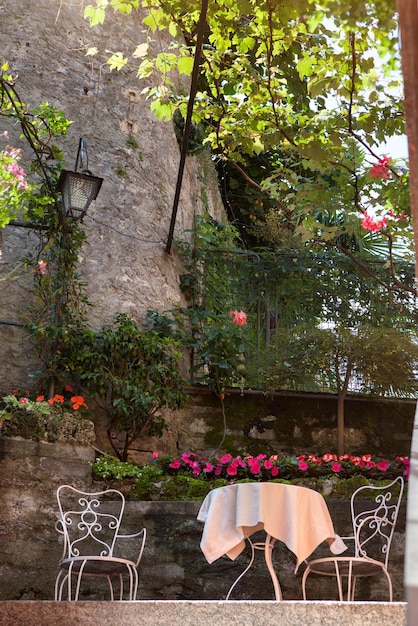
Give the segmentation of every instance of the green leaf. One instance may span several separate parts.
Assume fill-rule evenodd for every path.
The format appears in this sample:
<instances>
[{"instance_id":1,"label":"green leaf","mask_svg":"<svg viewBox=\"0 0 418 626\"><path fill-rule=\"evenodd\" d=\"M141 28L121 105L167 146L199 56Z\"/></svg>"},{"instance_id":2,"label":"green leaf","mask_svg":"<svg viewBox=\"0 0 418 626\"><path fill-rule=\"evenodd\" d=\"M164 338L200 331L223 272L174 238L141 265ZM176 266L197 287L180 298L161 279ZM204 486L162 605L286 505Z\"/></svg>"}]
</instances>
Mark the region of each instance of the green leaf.
<instances>
[{"instance_id":1,"label":"green leaf","mask_svg":"<svg viewBox=\"0 0 418 626\"><path fill-rule=\"evenodd\" d=\"M193 57L187 56L185 57L180 57L178 60L178 69L179 73L187 75L190 75L192 71L193 67L194 61Z\"/></svg>"},{"instance_id":2,"label":"green leaf","mask_svg":"<svg viewBox=\"0 0 418 626\"><path fill-rule=\"evenodd\" d=\"M111 70L115 69L119 71L120 70L127 64L127 58L124 58L123 54L120 52L112 54L108 59L106 63L110 66Z\"/></svg>"}]
</instances>

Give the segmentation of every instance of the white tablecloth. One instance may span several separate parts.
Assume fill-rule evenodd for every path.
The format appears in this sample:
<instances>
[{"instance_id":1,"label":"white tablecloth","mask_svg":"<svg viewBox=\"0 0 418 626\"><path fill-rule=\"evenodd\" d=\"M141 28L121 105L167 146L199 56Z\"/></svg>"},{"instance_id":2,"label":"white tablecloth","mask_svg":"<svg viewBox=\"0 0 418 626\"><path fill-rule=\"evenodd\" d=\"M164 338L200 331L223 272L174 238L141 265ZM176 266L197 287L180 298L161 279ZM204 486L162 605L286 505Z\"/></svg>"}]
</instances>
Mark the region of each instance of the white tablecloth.
<instances>
[{"instance_id":1,"label":"white tablecloth","mask_svg":"<svg viewBox=\"0 0 418 626\"><path fill-rule=\"evenodd\" d=\"M297 558L296 571L299 566L323 541L327 541L333 554L338 554L348 549L339 536L335 534L332 521L325 501L321 494L310 489L302 487L277 483L243 483L214 489L208 494L203 502L196 519L205 523L200 546L208 562L211 563L225 554L233 560L241 553L245 545L245 538L262 529L273 537L285 543Z\"/></svg>"}]
</instances>

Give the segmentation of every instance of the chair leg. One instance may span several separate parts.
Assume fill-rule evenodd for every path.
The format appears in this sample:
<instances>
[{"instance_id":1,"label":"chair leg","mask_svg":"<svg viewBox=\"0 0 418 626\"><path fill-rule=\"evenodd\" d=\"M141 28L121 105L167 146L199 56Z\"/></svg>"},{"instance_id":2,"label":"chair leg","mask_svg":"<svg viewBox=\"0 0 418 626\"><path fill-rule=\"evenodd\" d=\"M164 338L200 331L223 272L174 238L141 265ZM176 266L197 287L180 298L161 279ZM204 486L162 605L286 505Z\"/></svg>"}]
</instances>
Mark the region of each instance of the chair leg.
<instances>
[{"instance_id":1,"label":"chair leg","mask_svg":"<svg viewBox=\"0 0 418 626\"><path fill-rule=\"evenodd\" d=\"M349 563L349 567L347 583L347 601L352 601L352 596L354 593L354 588L352 593L352 582L353 584L352 575L352 562L350 559ZM355 581L354 583L354 587L355 587Z\"/></svg>"},{"instance_id":2,"label":"chair leg","mask_svg":"<svg viewBox=\"0 0 418 626\"><path fill-rule=\"evenodd\" d=\"M81 584L81 581L86 561L83 561L83 562L78 573L76 589L74 600L74 601L78 601L80 588ZM68 577L71 578L71 576Z\"/></svg>"},{"instance_id":3,"label":"chair leg","mask_svg":"<svg viewBox=\"0 0 418 626\"><path fill-rule=\"evenodd\" d=\"M114 596L113 587L111 579L112 578L108 575L106 575L106 578L108 582L110 591L111 601L114 601Z\"/></svg>"}]
</instances>

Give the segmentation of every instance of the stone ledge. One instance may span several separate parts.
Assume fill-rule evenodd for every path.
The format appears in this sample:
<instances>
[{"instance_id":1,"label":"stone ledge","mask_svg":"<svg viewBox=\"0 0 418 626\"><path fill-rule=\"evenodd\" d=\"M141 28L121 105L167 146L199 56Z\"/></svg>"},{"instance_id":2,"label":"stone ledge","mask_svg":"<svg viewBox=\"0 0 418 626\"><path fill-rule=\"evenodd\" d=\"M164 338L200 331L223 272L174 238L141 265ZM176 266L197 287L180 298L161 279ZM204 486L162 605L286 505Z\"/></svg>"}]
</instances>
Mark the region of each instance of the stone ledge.
<instances>
[{"instance_id":1,"label":"stone ledge","mask_svg":"<svg viewBox=\"0 0 418 626\"><path fill-rule=\"evenodd\" d=\"M407 603L356 602L352 603L287 601L282 602L260 601L161 601L113 602L60 602L10 601L0 602L0 625L5 626L56 626L59 622L69 626L98 626L113 626L117 624L121 626L154 626L176 622L185 626L218 626L223 623L232 626L251 626L256 623L265 626L299 626L304 623L313 626L377 626L407 626Z\"/></svg>"}]
</instances>

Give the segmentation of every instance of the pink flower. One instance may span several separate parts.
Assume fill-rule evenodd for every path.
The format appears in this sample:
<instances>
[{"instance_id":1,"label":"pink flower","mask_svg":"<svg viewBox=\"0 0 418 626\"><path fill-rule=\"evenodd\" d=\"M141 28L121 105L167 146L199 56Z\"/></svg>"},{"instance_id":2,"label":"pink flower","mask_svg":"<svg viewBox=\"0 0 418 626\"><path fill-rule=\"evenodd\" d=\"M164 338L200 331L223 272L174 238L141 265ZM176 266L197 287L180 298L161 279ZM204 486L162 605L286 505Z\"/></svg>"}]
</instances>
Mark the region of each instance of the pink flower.
<instances>
[{"instance_id":1,"label":"pink flower","mask_svg":"<svg viewBox=\"0 0 418 626\"><path fill-rule=\"evenodd\" d=\"M273 466L273 468L271 470L271 475L274 476L278 476L279 474L279 468L277 466Z\"/></svg>"},{"instance_id":2,"label":"pink flower","mask_svg":"<svg viewBox=\"0 0 418 626\"><path fill-rule=\"evenodd\" d=\"M19 402L22 404L26 404L30 401L27 398L23 397L21 398L20 398Z\"/></svg>"},{"instance_id":3,"label":"pink flower","mask_svg":"<svg viewBox=\"0 0 418 626\"><path fill-rule=\"evenodd\" d=\"M341 464L336 461L335 460L332 464L331 468L332 472L337 473L341 471Z\"/></svg>"},{"instance_id":4,"label":"pink flower","mask_svg":"<svg viewBox=\"0 0 418 626\"><path fill-rule=\"evenodd\" d=\"M219 476L222 472L222 466L221 464L217 464L214 474L217 476Z\"/></svg>"},{"instance_id":5,"label":"pink flower","mask_svg":"<svg viewBox=\"0 0 418 626\"><path fill-rule=\"evenodd\" d=\"M308 469L308 465L306 461L302 460L300 460L298 465L298 469L302 471L306 471Z\"/></svg>"},{"instance_id":6,"label":"pink flower","mask_svg":"<svg viewBox=\"0 0 418 626\"><path fill-rule=\"evenodd\" d=\"M46 273L47 263L46 261L42 260L41 259L38 263L38 266L40 274L43 275Z\"/></svg>"},{"instance_id":7,"label":"pink flower","mask_svg":"<svg viewBox=\"0 0 418 626\"><path fill-rule=\"evenodd\" d=\"M250 464L249 465L250 472L253 474L259 474L261 471L261 466L258 460L256 460Z\"/></svg>"},{"instance_id":8,"label":"pink flower","mask_svg":"<svg viewBox=\"0 0 418 626\"><path fill-rule=\"evenodd\" d=\"M154 451L152 454L152 458L155 459L159 458L159 453L158 451Z\"/></svg>"},{"instance_id":9,"label":"pink flower","mask_svg":"<svg viewBox=\"0 0 418 626\"><path fill-rule=\"evenodd\" d=\"M236 476L238 469L236 464L235 466L233 462L227 469L226 471L229 476Z\"/></svg>"},{"instance_id":10,"label":"pink flower","mask_svg":"<svg viewBox=\"0 0 418 626\"><path fill-rule=\"evenodd\" d=\"M230 454L226 454L219 458L219 462L222 464L225 464L232 460L232 455Z\"/></svg>"},{"instance_id":11,"label":"pink flower","mask_svg":"<svg viewBox=\"0 0 418 626\"><path fill-rule=\"evenodd\" d=\"M177 469L179 468L181 464L180 465L180 460L176 458L176 459L173 460L173 462L169 464L169 467L173 469Z\"/></svg>"},{"instance_id":12,"label":"pink flower","mask_svg":"<svg viewBox=\"0 0 418 626\"><path fill-rule=\"evenodd\" d=\"M203 468L203 472L205 473L209 473L213 471L214 467L211 463L207 462L205 467Z\"/></svg>"},{"instance_id":13,"label":"pink flower","mask_svg":"<svg viewBox=\"0 0 418 626\"><path fill-rule=\"evenodd\" d=\"M247 314L242 311L231 310L229 314L232 321L234 323L240 326L242 325L246 325L247 321Z\"/></svg>"},{"instance_id":14,"label":"pink flower","mask_svg":"<svg viewBox=\"0 0 418 626\"><path fill-rule=\"evenodd\" d=\"M267 459L264 463L264 468L268 470L270 470L273 468L273 464L272 461L268 460Z\"/></svg>"},{"instance_id":15,"label":"pink flower","mask_svg":"<svg viewBox=\"0 0 418 626\"><path fill-rule=\"evenodd\" d=\"M389 160L390 159L386 156L378 160L378 162L375 166L371 168L370 172L370 176L379 179L383 178L385 179L390 178Z\"/></svg>"},{"instance_id":16,"label":"pink flower","mask_svg":"<svg viewBox=\"0 0 418 626\"><path fill-rule=\"evenodd\" d=\"M389 468L389 464L387 460L381 460L377 465L377 469L384 472Z\"/></svg>"},{"instance_id":17,"label":"pink flower","mask_svg":"<svg viewBox=\"0 0 418 626\"><path fill-rule=\"evenodd\" d=\"M191 464L192 469L192 474L195 476L199 475L201 473L202 469L201 469L199 461L196 461Z\"/></svg>"},{"instance_id":18,"label":"pink flower","mask_svg":"<svg viewBox=\"0 0 418 626\"><path fill-rule=\"evenodd\" d=\"M336 459L335 455L330 454L328 453L329 454L325 454L322 456L322 460L325 462L329 462L335 460L337 460Z\"/></svg>"},{"instance_id":19,"label":"pink flower","mask_svg":"<svg viewBox=\"0 0 418 626\"><path fill-rule=\"evenodd\" d=\"M388 223L387 217L377 218L372 217L366 212L363 216L362 223L362 227L366 230L373 232L378 232L382 230L387 227Z\"/></svg>"}]
</instances>

